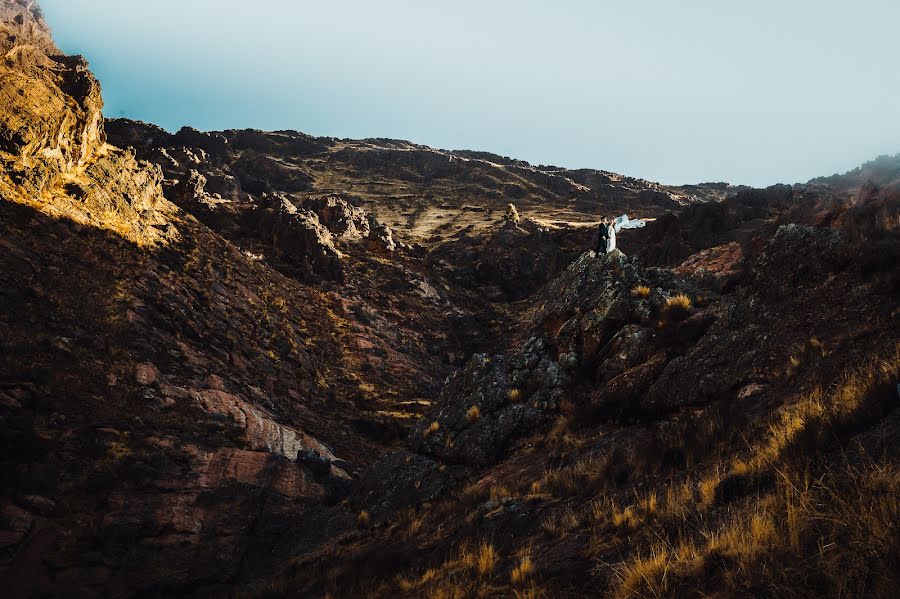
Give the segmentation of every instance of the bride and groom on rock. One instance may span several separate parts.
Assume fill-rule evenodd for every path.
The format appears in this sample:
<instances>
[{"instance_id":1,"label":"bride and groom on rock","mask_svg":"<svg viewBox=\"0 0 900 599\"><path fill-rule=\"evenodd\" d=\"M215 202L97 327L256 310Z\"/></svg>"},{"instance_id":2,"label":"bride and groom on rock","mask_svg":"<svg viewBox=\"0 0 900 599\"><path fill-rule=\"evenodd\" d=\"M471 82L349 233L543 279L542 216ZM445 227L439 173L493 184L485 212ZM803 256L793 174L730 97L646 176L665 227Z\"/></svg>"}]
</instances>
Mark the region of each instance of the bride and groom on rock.
<instances>
[{"instance_id":1,"label":"bride and groom on rock","mask_svg":"<svg viewBox=\"0 0 900 599\"><path fill-rule=\"evenodd\" d=\"M601 255L609 253L616 249L616 235L621 229L642 228L647 223L643 220L631 220L627 215L623 215L611 220L607 217L603 217L600 222L595 233L593 246L596 252Z\"/></svg>"}]
</instances>

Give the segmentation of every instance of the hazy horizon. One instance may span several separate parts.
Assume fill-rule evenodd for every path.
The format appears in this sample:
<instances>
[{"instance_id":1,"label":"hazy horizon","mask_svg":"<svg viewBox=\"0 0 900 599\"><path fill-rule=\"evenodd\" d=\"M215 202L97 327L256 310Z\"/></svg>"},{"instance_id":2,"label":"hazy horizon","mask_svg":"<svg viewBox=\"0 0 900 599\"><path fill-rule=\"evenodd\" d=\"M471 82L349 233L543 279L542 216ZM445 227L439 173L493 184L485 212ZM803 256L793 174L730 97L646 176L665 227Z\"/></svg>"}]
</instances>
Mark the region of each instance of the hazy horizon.
<instances>
[{"instance_id":1,"label":"hazy horizon","mask_svg":"<svg viewBox=\"0 0 900 599\"><path fill-rule=\"evenodd\" d=\"M718 181L763 186L779 182L791 183L847 171L876 156L900 152L900 71L894 67L900 43L892 28L900 19L900 6L885 0L869 0L838 6L798 0L787 5L769 0L736 7L708 0L674 3L639 1L626 4L573 0L551 8L537 1L479 3L469 0L441 6L403 0L374 3L346 0L318 3L272 0L252 5L234 0L156 0L134 4L105 0L42 0L40 4L63 52L84 54L103 86L106 116L146 120L173 131L186 124L205 131L233 128L288 129L341 138L390 137L437 147L488 151L539 164L602 169L670 184Z\"/></svg>"}]
</instances>

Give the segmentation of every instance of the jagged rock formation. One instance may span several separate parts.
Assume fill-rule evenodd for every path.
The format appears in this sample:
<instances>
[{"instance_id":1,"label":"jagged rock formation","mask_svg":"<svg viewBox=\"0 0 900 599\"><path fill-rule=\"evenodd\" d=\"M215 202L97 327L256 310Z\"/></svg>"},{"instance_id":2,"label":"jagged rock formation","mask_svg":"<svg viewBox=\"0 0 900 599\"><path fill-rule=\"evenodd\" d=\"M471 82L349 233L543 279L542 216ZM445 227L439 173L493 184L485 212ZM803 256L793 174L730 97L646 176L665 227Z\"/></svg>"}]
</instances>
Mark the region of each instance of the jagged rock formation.
<instances>
[{"instance_id":1,"label":"jagged rock formation","mask_svg":"<svg viewBox=\"0 0 900 599\"><path fill-rule=\"evenodd\" d=\"M281 595L306 596L628 596L741 595L891 596L896 587L900 419L897 404L900 159L884 157L844 175L758 191L719 183L672 188L603 171L537 166L483 152L438 150L394 139L339 140L286 131L167 132L150 124L102 119L100 90L83 59L60 56L34 1L0 0L0 587L10 596ZM622 231L618 250L600 257L588 247L598 216L624 212L653 219L643 231Z\"/></svg>"}]
</instances>

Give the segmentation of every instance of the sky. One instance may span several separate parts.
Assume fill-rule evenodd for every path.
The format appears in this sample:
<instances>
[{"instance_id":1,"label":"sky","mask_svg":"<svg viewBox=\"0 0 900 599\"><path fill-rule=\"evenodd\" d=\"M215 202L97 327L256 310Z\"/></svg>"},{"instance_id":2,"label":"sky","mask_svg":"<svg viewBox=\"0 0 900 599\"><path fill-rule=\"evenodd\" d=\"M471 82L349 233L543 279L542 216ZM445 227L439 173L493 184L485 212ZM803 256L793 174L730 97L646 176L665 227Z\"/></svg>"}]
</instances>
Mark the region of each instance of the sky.
<instances>
[{"instance_id":1,"label":"sky","mask_svg":"<svg viewBox=\"0 0 900 599\"><path fill-rule=\"evenodd\" d=\"M887 0L756 0L747 3L710 0L206 0L40 0L59 47L68 54L84 54L103 86L106 117L127 117L155 123L173 132L185 124L205 131L235 128L292 129L315 135L349 138L390 137L447 149L485 150L539 164L602 169L671 184L722 181L760 186L797 182L848 170L878 155L900 153L900 1Z\"/></svg>"}]
</instances>

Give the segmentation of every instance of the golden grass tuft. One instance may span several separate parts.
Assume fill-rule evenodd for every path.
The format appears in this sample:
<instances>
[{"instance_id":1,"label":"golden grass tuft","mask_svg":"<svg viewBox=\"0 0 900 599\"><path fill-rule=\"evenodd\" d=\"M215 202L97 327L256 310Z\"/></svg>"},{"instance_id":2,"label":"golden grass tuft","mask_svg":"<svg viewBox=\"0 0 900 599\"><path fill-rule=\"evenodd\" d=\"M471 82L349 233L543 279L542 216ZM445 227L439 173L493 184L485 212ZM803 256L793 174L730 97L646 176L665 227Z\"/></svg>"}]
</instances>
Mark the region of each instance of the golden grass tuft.
<instances>
[{"instance_id":1,"label":"golden grass tuft","mask_svg":"<svg viewBox=\"0 0 900 599\"><path fill-rule=\"evenodd\" d=\"M553 513L544 520L541 525L542 529L549 535L553 537L561 537L566 533L581 526L583 522L582 516L570 507L566 507Z\"/></svg>"},{"instance_id":2,"label":"golden grass tuft","mask_svg":"<svg viewBox=\"0 0 900 599\"><path fill-rule=\"evenodd\" d=\"M490 500L497 502L514 496L510 489L503 485L493 485L490 489L489 496Z\"/></svg>"},{"instance_id":3,"label":"golden grass tuft","mask_svg":"<svg viewBox=\"0 0 900 599\"><path fill-rule=\"evenodd\" d=\"M358 513L357 519L357 523L359 526L364 528L367 527L370 521L370 516L369 511L363 510Z\"/></svg>"},{"instance_id":4,"label":"golden grass tuft","mask_svg":"<svg viewBox=\"0 0 900 599\"><path fill-rule=\"evenodd\" d=\"M495 550L492 544L486 543L482 543L478 551L477 564L477 570L480 576L485 577L490 576L493 572L498 562L498 558Z\"/></svg>"},{"instance_id":5,"label":"golden grass tuft","mask_svg":"<svg viewBox=\"0 0 900 599\"><path fill-rule=\"evenodd\" d=\"M692 304L691 298L684 294L678 294L667 298L660 314L660 318L658 324L659 327L665 327L667 323L676 322L683 320L689 316Z\"/></svg>"},{"instance_id":6,"label":"golden grass tuft","mask_svg":"<svg viewBox=\"0 0 900 599\"><path fill-rule=\"evenodd\" d=\"M520 560L518 565L513 570L511 574L511 584L519 586L527 582L533 574L534 570L534 566L530 556L525 554Z\"/></svg>"},{"instance_id":7,"label":"golden grass tuft","mask_svg":"<svg viewBox=\"0 0 900 599\"><path fill-rule=\"evenodd\" d=\"M477 560L477 556L466 543L460 549L458 559L459 564L465 568L470 569L476 568Z\"/></svg>"},{"instance_id":8,"label":"golden grass tuft","mask_svg":"<svg viewBox=\"0 0 900 599\"><path fill-rule=\"evenodd\" d=\"M518 402L521 398L521 389L514 388L509 390L508 398L510 402L514 403Z\"/></svg>"},{"instance_id":9,"label":"golden grass tuft","mask_svg":"<svg viewBox=\"0 0 900 599\"><path fill-rule=\"evenodd\" d=\"M702 479L698 486L700 497L700 505L704 507L710 506L715 502L716 492L721 481L721 477L717 472L715 475Z\"/></svg>"},{"instance_id":10,"label":"golden grass tuft","mask_svg":"<svg viewBox=\"0 0 900 599\"><path fill-rule=\"evenodd\" d=\"M481 413L480 408L476 405L472 405L468 410L466 414L466 419L469 424L473 423L477 421L480 417Z\"/></svg>"},{"instance_id":11,"label":"golden grass tuft","mask_svg":"<svg viewBox=\"0 0 900 599\"><path fill-rule=\"evenodd\" d=\"M440 425L437 421L433 421L425 431L424 434L426 437L434 434L439 431Z\"/></svg>"},{"instance_id":12,"label":"golden grass tuft","mask_svg":"<svg viewBox=\"0 0 900 599\"><path fill-rule=\"evenodd\" d=\"M651 292L650 287L645 285L638 285L631 289L631 295L636 298L645 298L649 296Z\"/></svg>"},{"instance_id":13,"label":"golden grass tuft","mask_svg":"<svg viewBox=\"0 0 900 599\"><path fill-rule=\"evenodd\" d=\"M117 461L124 459L132 454L132 450L126 443L119 441L111 441L107 447L107 454L112 460Z\"/></svg>"},{"instance_id":14,"label":"golden grass tuft","mask_svg":"<svg viewBox=\"0 0 900 599\"><path fill-rule=\"evenodd\" d=\"M666 299L665 305L668 310L677 310L686 311L690 309L692 304L692 301L690 297L684 294L677 294Z\"/></svg>"},{"instance_id":15,"label":"golden grass tuft","mask_svg":"<svg viewBox=\"0 0 900 599\"><path fill-rule=\"evenodd\" d=\"M671 567L673 560L668 549L664 547L653 547L647 556L639 556L630 562L621 565L616 574L619 580L619 586L615 596L623 598L640 597L665 597L671 594L667 581L666 574Z\"/></svg>"}]
</instances>

